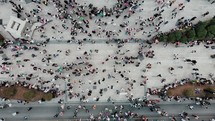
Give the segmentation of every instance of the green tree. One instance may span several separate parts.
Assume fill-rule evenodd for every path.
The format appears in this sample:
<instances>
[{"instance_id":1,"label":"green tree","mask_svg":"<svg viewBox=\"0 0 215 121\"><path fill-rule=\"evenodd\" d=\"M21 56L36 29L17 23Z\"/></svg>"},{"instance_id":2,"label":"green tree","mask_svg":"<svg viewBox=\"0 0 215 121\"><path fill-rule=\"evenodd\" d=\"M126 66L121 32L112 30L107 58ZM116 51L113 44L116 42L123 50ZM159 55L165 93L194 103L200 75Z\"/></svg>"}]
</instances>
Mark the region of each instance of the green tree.
<instances>
[{"instance_id":1,"label":"green tree","mask_svg":"<svg viewBox=\"0 0 215 121\"><path fill-rule=\"evenodd\" d=\"M215 35L209 32L208 32L206 36L208 39L214 38Z\"/></svg>"},{"instance_id":2,"label":"green tree","mask_svg":"<svg viewBox=\"0 0 215 121\"><path fill-rule=\"evenodd\" d=\"M198 38L199 39L203 39L207 34L207 30L204 28L206 27L208 22L199 22L195 27L195 31Z\"/></svg>"},{"instance_id":3,"label":"green tree","mask_svg":"<svg viewBox=\"0 0 215 121\"><path fill-rule=\"evenodd\" d=\"M196 28L205 28L207 26L208 22L203 22L201 21L197 23L195 27Z\"/></svg>"},{"instance_id":4,"label":"green tree","mask_svg":"<svg viewBox=\"0 0 215 121\"><path fill-rule=\"evenodd\" d=\"M4 41L5 41L4 37L0 34L0 46L3 45Z\"/></svg>"},{"instance_id":5,"label":"green tree","mask_svg":"<svg viewBox=\"0 0 215 121\"><path fill-rule=\"evenodd\" d=\"M210 20L208 25L215 25L215 18L214 18Z\"/></svg>"},{"instance_id":6,"label":"green tree","mask_svg":"<svg viewBox=\"0 0 215 121\"><path fill-rule=\"evenodd\" d=\"M185 36L183 36L180 40L180 42L185 43L189 42L188 41L188 38Z\"/></svg>"},{"instance_id":7,"label":"green tree","mask_svg":"<svg viewBox=\"0 0 215 121\"><path fill-rule=\"evenodd\" d=\"M196 32L198 39L202 39L206 37L205 36L207 35L207 30L204 28L198 28L197 27Z\"/></svg>"},{"instance_id":8,"label":"green tree","mask_svg":"<svg viewBox=\"0 0 215 121\"><path fill-rule=\"evenodd\" d=\"M165 35L161 35L159 39L159 41L164 42L166 42L168 37Z\"/></svg>"},{"instance_id":9,"label":"green tree","mask_svg":"<svg viewBox=\"0 0 215 121\"><path fill-rule=\"evenodd\" d=\"M195 30L193 29L191 29L187 31L186 32L187 37L191 40L191 41L195 39L196 35Z\"/></svg>"},{"instance_id":10,"label":"green tree","mask_svg":"<svg viewBox=\"0 0 215 121\"><path fill-rule=\"evenodd\" d=\"M215 35L215 25L211 25L207 27L207 31Z\"/></svg>"},{"instance_id":11,"label":"green tree","mask_svg":"<svg viewBox=\"0 0 215 121\"><path fill-rule=\"evenodd\" d=\"M175 42L176 40L175 34L174 33L170 33L168 36L168 40L167 38L168 42Z\"/></svg>"},{"instance_id":12,"label":"green tree","mask_svg":"<svg viewBox=\"0 0 215 121\"><path fill-rule=\"evenodd\" d=\"M182 32L181 31L177 31L175 32L174 32L176 40L180 40L182 36Z\"/></svg>"}]
</instances>

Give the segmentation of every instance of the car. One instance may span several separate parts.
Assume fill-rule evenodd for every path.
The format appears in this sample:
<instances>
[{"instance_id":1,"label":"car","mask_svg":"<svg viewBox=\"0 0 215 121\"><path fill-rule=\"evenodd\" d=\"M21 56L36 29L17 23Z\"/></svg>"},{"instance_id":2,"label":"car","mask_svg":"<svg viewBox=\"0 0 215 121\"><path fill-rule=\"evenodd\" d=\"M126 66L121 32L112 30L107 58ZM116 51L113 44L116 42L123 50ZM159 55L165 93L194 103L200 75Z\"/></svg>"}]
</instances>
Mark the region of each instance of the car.
<instances>
[{"instance_id":1,"label":"car","mask_svg":"<svg viewBox=\"0 0 215 121\"><path fill-rule=\"evenodd\" d=\"M214 58L215 58L215 54L214 54L209 57Z\"/></svg>"},{"instance_id":2,"label":"car","mask_svg":"<svg viewBox=\"0 0 215 121\"><path fill-rule=\"evenodd\" d=\"M5 107L2 105L0 105L0 109L3 109Z\"/></svg>"},{"instance_id":3,"label":"car","mask_svg":"<svg viewBox=\"0 0 215 121\"><path fill-rule=\"evenodd\" d=\"M6 104L1 104L0 107L0 109L3 109L8 107L8 105Z\"/></svg>"},{"instance_id":4,"label":"car","mask_svg":"<svg viewBox=\"0 0 215 121\"><path fill-rule=\"evenodd\" d=\"M215 46L211 46L211 49L215 49Z\"/></svg>"}]
</instances>

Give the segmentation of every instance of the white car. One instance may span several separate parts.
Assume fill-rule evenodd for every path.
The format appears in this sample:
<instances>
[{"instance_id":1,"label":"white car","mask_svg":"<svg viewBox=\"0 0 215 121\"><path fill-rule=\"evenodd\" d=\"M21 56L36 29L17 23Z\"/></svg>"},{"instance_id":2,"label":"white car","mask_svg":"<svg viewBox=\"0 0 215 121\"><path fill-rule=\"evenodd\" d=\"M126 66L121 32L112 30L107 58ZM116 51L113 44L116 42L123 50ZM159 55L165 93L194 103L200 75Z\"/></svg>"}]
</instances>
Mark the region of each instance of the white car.
<instances>
[{"instance_id":1,"label":"white car","mask_svg":"<svg viewBox=\"0 0 215 121\"><path fill-rule=\"evenodd\" d=\"M16 116L17 113L15 112L11 114L14 116Z\"/></svg>"},{"instance_id":2,"label":"white car","mask_svg":"<svg viewBox=\"0 0 215 121\"><path fill-rule=\"evenodd\" d=\"M11 114L14 115L12 116L16 116L19 112L15 112Z\"/></svg>"},{"instance_id":3,"label":"white car","mask_svg":"<svg viewBox=\"0 0 215 121\"><path fill-rule=\"evenodd\" d=\"M12 104L10 103L7 105L10 107L12 107Z\"/></svg>"}]
</instances>

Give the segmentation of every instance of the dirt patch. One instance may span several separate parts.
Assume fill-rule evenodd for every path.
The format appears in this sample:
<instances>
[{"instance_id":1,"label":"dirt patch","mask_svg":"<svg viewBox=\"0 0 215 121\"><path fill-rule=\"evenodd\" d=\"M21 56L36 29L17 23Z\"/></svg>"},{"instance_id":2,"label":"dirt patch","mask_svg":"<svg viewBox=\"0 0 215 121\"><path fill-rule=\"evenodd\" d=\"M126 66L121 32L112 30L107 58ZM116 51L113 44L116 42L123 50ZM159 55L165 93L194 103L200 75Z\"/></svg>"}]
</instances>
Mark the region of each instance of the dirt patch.
<instances>
[{"instance_id":1,"label":"dirt patch","mask_svg":"<svg viewBox=\"0 0 215 121\"><path fill-rule=\"evenodd\" d=\"M47 101L52 99L53 98L53 94L51 93L45 93L42 91L37 90L33 89L31 89L17 85L13 85L15 86L7 87L0 87L0 97L6 98L9 99L24 100L30 102L32 102L37 101L42 99L47 100ZM34 94L32 95L31 93L33 92ZM27 93L27 97L26 95Z\"/></svg>"},{"instance_id":2,"label":"dirt patch","mask_svg":"<svg viewBox=\"0 0 215 121\"><path fill-rule=\"evenodd\" d=\"M209 85L195 84L187 83L187 84L180 86L179 86L175 88L170 89L167 91L167 95L169 96L173 96L188 97L210 97L215 98L215 94L212 93L215 93L215 85Z\"/></svg>"}]
</instances>

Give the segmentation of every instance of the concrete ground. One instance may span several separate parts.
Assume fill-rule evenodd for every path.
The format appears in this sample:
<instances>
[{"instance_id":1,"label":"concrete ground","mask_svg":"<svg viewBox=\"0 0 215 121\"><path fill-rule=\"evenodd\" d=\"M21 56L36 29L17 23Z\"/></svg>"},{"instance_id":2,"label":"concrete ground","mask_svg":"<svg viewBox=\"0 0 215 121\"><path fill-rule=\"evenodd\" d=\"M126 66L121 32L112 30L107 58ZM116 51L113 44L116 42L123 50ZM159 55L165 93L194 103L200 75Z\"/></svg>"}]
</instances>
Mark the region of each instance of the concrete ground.
<instances>
[{"instance_id":1,"label":"concrete ground","mask_svg":"<svg viewBox=\"0 0 215 121\"><path fill-rule=\"evenodd\" d=\"M44 81L51 81L48 83L42 85L45 87L54 84L62 90L65 90L65 84L70 83L73 85L73 89L69 91L75 93L79 93L82 95L87 95L88 91L92 89L92 96L87 96L89 101L93 101L97 96L100 97L100 101L106 101L108 97L112 97L113 99L118 101L125 100L128 96L133 95L135 98L144 96L144 91L145 87L149 88L162 87L164 84L171 83L184 78L194 78L191 73L193 73L193 68L198 68L201 76L208 78L209 73L213 73L214 67L214 60L210 58L210 54L214 54L214 50L210 49L206 49L202 44L198 46L190 47L186 47L186 45L182 45L176 48L172 44L165 47L161 44L157 44L153 45L151 49L145 48L144 47L143 52L146 52L153 49L155 54L154 58L145 58L142 62L138 59L134 60L134 64L128 64L123 67L123 63L120 59L117 61L122 63L117 65L116 66L114 58L112 57L117 56L118 58L123 58L126 56L137 56L138 48L140 47L138 43L126 43L120 50L120 54L115 53L119 50L115 44L104 44L101 43L97 44L84 44L83 46L79 46L75 44L49 44L45 47L38 47L41 49L39 51L25 50L18 51L24 54L16 58L11 56L17 52L11 52L11 48L4 50L7 56L12 59L11 61L15 65L8 66L10 73L15 75L23 73L24 74L34 74L35 78L31 79L30 83L34 84L38 84L38 76ZM68 71L64 70L61 76L65 76L69 81L64 81L61 79L53 80L54 75L45 74L40 71L34 71L30 64L34 64L38 67L43 69L47 69L58 70L60 66L64 66L64 63L78 63L82 61L76 59L76 57L86 57L82 54L85 52L91 53L88 60L82 59L83 61L88 62L93 65L90 69L96 69L97 74L91 74L87 76L75 76L72 74L72 70ZM46 64L41 61L47 54L41 54L43 49L46 49L49 54L59 54L59 56L51 60L50 65L57 62L58 67L47 66ZM189 63L183 61L186 59L193 59L197 60L197 64L193 66ZM140 86L144 79L140 77L142 75L148 77L147 83L145 86ZM88 72L84 65L74 67L83 69L82 74L86 74ZM125 80L125 78L122 78L119 73L113 73L115 68L117 72L121 71L124 76L129 78L129 80ZM127 92L129 95L117 95L115 90L119 90L122 92ZM101 97L98 90L106 88L108 90L104 92ZM20 65L24 65L24 67L20 67L16 65L16 61L21 60ZM71 53L67 56L65 56L65 51L70 49ZM153 64L151 69L147 69L146 66L149 63ZM1 78L9 79L7 74L2 74ZM169 67L173 67L174 69L171 74L168 69ZM73 99L67 101L78 101L78 98L71 98ZM32 59L31 55L33 53L38 56ZM136 68L135 64L140 62L140 66ZM23 62L23 59L31 59L27 62ZM108 78L108 74L115 77L116 78ZM163 83L161 83L162 78L167 80ZM176 54L178 59L174 59L174 54ZM196 54L191 52L196 49ZM109 61L104 61L110 56ZM57 50L62 50L62 52L57 52ZM18 80L18 78L13 78L13 80ZM78 46L82 49L77 50ZM94 52L97 48L98 53ZM102 72L104 68L107 71ZM96 86L96 89L93 89L93 86ZM161 64L157 64L157 62L161 62ZM179 66L183 66L183 68L179 68ZM144 74L143 70L147 70ZM60 75L56 71L55 74ZM162 77L158 77L159 73ZM105 81L101 80L105 77ZM131 50L127 53L126 50ZM113 89L110 88L113 84ZM133 90L131 85L131 84L133 84ZM106 62L103 65L102 62ZM19 80L25 80L19 78ZM89 51L92 50L92 53Z\"/></svg>"}]
</instances>

